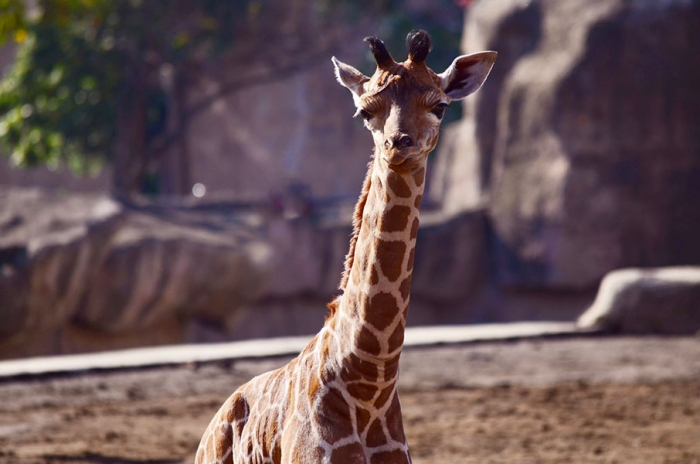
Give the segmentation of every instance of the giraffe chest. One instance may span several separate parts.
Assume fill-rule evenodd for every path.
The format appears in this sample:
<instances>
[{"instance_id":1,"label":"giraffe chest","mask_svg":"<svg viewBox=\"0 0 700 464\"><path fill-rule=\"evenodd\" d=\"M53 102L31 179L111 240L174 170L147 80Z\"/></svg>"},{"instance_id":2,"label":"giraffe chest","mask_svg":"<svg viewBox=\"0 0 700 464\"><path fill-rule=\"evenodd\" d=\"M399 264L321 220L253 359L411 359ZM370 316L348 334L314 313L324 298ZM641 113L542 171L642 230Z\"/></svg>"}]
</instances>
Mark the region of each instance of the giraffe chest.
<instances>
[{"instance_id":1,"label":"giraffe chest","mask_svg":"<svg viewBox=\"0 0 700 464\"><path fill-rule=\"evenodd\" d=\"M283 448L283 455L289 457L289 462L329 463L333 464L360 463L372 464L385 463L408 464L410 460L403 430L398 396L394 389L390 398L381 400L385 402L380 409L369 404L347 399L347 392L341 392L337 386L331 386L324 389L306 411L295 411L285 425Z\"/></svg>"},{"instance_id":2,"label":"giraffe chest","mask_svg":"<svg viewBox=\"0 0 700 464\"><path fill-rule=\"evenodd\" d=\"M381 408L374 408L347 400L333 387L321 389L314 401L304 401L302 395L291 399L289 405L268 404L259 397L250 409L248 421L241 431L239 444L234 444L235 456L234 463L278 464L287 463L373 464L384 463L408 464L410 460L402 426L398 395L394 392Z\"/></svg>"}]
</instances>

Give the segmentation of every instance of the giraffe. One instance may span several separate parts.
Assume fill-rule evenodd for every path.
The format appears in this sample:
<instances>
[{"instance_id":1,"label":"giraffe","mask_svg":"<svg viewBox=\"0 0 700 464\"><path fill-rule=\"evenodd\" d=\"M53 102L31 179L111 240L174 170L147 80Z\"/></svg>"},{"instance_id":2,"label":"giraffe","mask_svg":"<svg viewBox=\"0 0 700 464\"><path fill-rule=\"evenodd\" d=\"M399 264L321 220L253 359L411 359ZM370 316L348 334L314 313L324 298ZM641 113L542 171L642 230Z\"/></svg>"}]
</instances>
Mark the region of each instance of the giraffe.
<instances>
[{"instance_id":1,"label":"giraffe","mask_svg":"<svg viewBox=\"0 0 700 464\"><path fill-rule=\"evenodd\" d=\"M432 44L428 32L412 31L407 38L408 60L396 63L382 41L374 37L366 38L378 66L371 78L333 57L336 77L340 84L351 91L359 115L372 134L375 148L354 214L354 228L339 287L340 293L329 305L330 313L320 331L299 355L284 367L258 376L242 386L227 399L211 421L202 438L196 457L196 464L225 463L333 463L411 463L403 427L397 386L399 359L402 351L419 219L418 212L424 188L427 157L437 143L440 123L448 104L479 89L491 70L497 54L489 51L457 57L443 73L437 75L424 63Z\"/></svg>"}]
</instances>

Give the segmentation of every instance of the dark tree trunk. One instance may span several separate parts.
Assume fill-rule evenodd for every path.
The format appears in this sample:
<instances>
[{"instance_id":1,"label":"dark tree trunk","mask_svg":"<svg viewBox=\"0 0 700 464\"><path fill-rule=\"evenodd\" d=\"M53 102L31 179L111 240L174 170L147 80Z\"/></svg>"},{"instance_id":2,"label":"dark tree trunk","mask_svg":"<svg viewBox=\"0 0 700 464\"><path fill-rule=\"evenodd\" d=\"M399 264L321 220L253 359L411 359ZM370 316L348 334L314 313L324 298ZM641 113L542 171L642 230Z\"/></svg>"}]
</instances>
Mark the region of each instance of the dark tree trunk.
<instances>
[{"instance_id":1,"label":"dark tree trunk","mask_svg":"<svg viewBox=\"0 0 700 464\"><path fill-rule=\"evenodd\" d=\"M127 83L121 97L117 111L116 132L114 152L113 192L117 198L129 199L142 192L147 160L147 121L146 117L147 99L146 84L141 73L135 72Z\"/></svg>"},{"instance_id":2,"label":"dark tree trunk","mask_svg":"<svg viewBox=\"0 0 700 464\"><path fill-rule=\"evenodd\" d=\"M186 96L185 80L180 76L176 74L166 88L168 104L167 127L166 133L168 138L173 138L173 143L160 154L159 171L162 183L162 188L161 192L167 195L189 195L192 187L191 164L186 130L187 126L185 102Z\"/></svg>"}]
</instances>

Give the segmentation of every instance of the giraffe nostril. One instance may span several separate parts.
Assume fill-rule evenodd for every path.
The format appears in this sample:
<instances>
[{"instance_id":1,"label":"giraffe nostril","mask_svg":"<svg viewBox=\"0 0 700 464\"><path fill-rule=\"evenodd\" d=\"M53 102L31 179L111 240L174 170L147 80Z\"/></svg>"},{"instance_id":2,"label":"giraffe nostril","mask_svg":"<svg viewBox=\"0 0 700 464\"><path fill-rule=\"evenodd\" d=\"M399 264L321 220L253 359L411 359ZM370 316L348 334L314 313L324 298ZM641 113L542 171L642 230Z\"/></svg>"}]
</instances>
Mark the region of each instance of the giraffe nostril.
<instances>
[{"instance_id":1,"label":"giraffe nostril","mask_svg":"<svg viewBox=\"0 0 700 464\"><path fill-rule=\"evenodd\" d=\"M410 147L414 145L413 139L409 135L403 134L398 134L391 137L385 141L385 147L389 148L393 147L399 149Z\"/></svg>"}]
</instances>

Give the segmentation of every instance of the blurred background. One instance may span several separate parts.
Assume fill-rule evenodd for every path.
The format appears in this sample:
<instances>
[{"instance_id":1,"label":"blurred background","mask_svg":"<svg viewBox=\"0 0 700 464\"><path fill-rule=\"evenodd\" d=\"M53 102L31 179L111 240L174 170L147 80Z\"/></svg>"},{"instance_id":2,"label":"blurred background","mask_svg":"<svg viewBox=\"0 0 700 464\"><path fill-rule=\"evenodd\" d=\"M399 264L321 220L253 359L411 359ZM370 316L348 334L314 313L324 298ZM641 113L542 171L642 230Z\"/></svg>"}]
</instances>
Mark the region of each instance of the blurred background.
<instances>
[{"instance_id":1,"label":"blurred background","mask_svg":"<svg viewBox=\"0 0 700 464\"><path fill-rule=\"evenodd\" d=\"M384 39L396 60L405 60L404 38L411 29L424 28L432 34L434 46L427 63L439 73L459 54L495 49L500 56L485 86L463 104L453 103L446 117L439 146L431 157L416 256L409 325L453 324L532 320L573 320L591 304L603 276L617 268L700 265L700 3L694 0L384 0L380 1L134 0L0 0L0 358L79 352L169 343L217 341L315 333L322 325L326 303L335 295L351 230L351 215L372 149L371 137L355 118L351 95L335 81L330 59L333 55L371 75L375 64L362 38L372 34Z\"/></svg>"}]
</instances>

